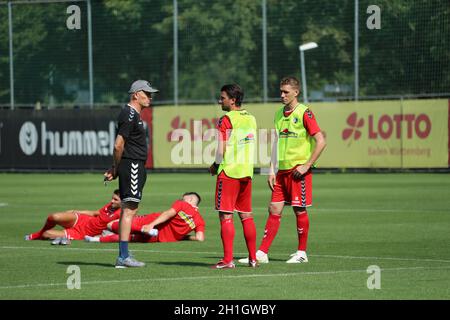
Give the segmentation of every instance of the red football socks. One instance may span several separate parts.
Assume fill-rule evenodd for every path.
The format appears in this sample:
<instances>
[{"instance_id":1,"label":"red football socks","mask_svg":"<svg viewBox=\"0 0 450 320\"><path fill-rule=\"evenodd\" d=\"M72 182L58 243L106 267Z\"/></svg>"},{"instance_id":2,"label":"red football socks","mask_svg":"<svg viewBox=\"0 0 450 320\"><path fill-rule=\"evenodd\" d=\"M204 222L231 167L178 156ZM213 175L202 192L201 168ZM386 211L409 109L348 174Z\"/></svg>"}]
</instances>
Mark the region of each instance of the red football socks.
<instances>
[{"instance_id":1,"label":"red football socks","mask_svg":"<svg viewBox=\"0 0 450 320\"><path fill-rule=\"evenodd\" d=\"M223 261L226 263L232 262L233 258L233 243L235 234L235 230L234 226L233 219L225 219L221 220L221 236L223 245L224 255Z\"/></svg>"},{"instance_id":2,"label":"red football socks","mask_svg":"<svg viewBox=\"0 0 450 320\"><path fill-rule=\"evenodd\" d=\"M249 259L251 260L255 260L256 262L256 229L253 217L251 217L242 220L242 224L243 228L244 236L249 254Z\"/></svg>"},{"instance_id":3,"label":"red football socks","mask_svg":"<svg viewBox=\"0 0 450 320\"><path fill-rule=\"evenodd\" d=\"M261 245L260 245L259 249L267 254L272 243L278 231L280 225L281 215L278 215L270 213L265 227L264 234Z\"/></svg>"},{"instance_id":4,"label":"red football socks","mask_svg":"<svg viewBox=\"0 0 450 320\"><path fill-rule=\"evenodd\" d=\"M309 219L306 211L303 211L305 212L301 214L297 214L297 222L298 242L298 250L302 251L306 251L307 246L307 242L309 227Z\"/></svg>"},{"instance_id":5,"label":"red football socks","mask_svg":"<svg viewBox=\"0 0 450 320\"><path fill-rule=\"evenodd\" d=\"M42 235L43 234L39 231L40 232L36 232L29 235L29 239L32 240L37 240L41 239Z\"/></svg>"},{"instance_id":6,"label":"red football socks","mask_svg":"<svg viewBox=\"0 0 450 320\"><path fill-rule=\"evenodd\" d=\"M41 238L43 233L48 230L51 229L56 226L56 222L53 220L52 215L49 215L43 228L39 231L31 234L30 236L31 240L36 240Z\"/></svg>"}]
</instances>

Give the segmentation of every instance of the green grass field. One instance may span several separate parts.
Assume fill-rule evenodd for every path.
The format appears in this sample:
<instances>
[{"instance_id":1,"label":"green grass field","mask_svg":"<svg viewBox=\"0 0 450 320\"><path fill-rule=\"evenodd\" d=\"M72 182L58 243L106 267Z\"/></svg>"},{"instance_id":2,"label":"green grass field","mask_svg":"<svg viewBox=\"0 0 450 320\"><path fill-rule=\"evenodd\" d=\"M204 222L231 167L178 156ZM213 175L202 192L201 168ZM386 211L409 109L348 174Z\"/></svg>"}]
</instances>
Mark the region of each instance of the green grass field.
<instances>
[{"instance_id":1,"label":"green grass field","mask_svg":"<svg viewBox=\"0 0 450 320\"><path fill-rule=\"evenodd\" d=\"M221 258L222 251L217 214L213 209L215 179L205 174L149 174L144 197L139 214L164 210L185 191L198 191L204 199L199 208L207 224L205 243L190 242L143 244L129 244L136 258L148 263L144 269L113 269L117 252L117 244L95 244L78 241L67 247L53 246L47 241L24 241L23 235L40 229L48 213L72 209L98 209L106 202L117 183L103 187L101 174L0 174L0 299L234 299L241 300L264 299L450 299L450 174L315 174L314 179L314 206L309 210L310 232L308 250L309 264L286 264L285 260L297 249L296 225L291 209L285 209L280 229L269 254L271 262L256 269L238 265L236 269L214 270L208 268ZM264 176L256 175L254 181L253 202L259 245L267 215L266 207L270 196ZM66 269L71 265L78 265L81 271L81 289L68 290L66 283L69 276ZM381 267L381 289L369 290L367 268L372 265ZM236 219L235 258L247 256L241 225Z\"/></svg>"}]
</instances>

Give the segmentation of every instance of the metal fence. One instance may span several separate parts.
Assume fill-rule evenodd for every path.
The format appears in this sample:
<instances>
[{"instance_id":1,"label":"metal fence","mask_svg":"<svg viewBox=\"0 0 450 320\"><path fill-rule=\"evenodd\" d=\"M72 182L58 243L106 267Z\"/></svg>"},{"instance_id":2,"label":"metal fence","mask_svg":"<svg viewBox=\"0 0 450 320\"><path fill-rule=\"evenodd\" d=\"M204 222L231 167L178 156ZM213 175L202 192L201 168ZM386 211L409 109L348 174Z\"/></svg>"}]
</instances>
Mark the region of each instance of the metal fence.
<instances>
[{"instance_id":1,"label":"metal fence","mask_svg":"<svg viewBox=\"0 0 450 320\"><path fill-rule=\"evenodd\" d=\"M0 2L0 107L7 108L29 107L38 108L97 108L122 104L127 98L127 90L131 82L139 78L149 79L161 91L155 100L155 104L168 104L215 103L220 86L228 82L237 82L245 89L246 101L260 102L278 101L278 84L281 77L288 75L298 76L307 87L307 98L312 101L355 100L450 96L450 7L447 0L422 1L380 0L374 4L367 0L282 0L134 0L82 0L76 1L54 0ZM316 43L318 48L300 51L300 46L311 42ZM301 52L305 60L300 62Z\"/></svg>"}]
</instances>

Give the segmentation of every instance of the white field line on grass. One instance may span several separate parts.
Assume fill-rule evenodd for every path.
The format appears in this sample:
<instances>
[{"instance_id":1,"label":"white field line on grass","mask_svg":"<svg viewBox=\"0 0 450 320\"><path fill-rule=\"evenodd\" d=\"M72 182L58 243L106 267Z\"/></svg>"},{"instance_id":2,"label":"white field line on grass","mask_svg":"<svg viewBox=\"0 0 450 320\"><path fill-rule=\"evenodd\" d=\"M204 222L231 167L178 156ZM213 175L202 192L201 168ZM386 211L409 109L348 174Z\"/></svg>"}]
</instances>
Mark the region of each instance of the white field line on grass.
<instances>
[{"instance_id":1,"label":"white field line on grass","mask_svg":"<svg viewBox=\"0 0 450 320\"><path fill-rule=\"evenodd\" d=\"M443 213L445 214L450 213L450 210L445 211L443 210L435 210L425 209L421 210L403 209L387 209L365 208L321 208L309 207L307 211L320 212L329 212L333 213L334 212L338 213L347 212L360 212L367 213L365 212L388 213L424 213L422 214L431 213ZM253 212L255 215L255 210L265 210L265 214L267 214L267 207L253 207ZM290 215L291 211L290 206L285 206L283 212L284 214L289 213Z\"/></svg>"},{"instance_id":2,"label":"white field line on grass","mask_svg":"<svg viewBox=\"0 0 450 320\"><path fill-rule=\"evenodd\" d=\"M424 214L431 213L437 213L446 214L450 213L450 210L435 210L425 209L421 210L413 209L387 209L365 208L322 208L313 206L308 208L308 212L329 213L351 213L355 212L368 213L406 213L404 214L413 213L420 213ZM16 204L0 203L0 207L21 208L34 208L37 206L34 204L30 204L18 203ZM267 211L268 207L267 206L263 207L253 207L253 215L266 215L269 213ZM284 216L291 213L291 209L286 205L283 211ZM52 208L59 208L62 206L56 204L52 205L47 205L47 207ZM206 209L202 210L202 211L206 212L210 210Z\"/></svg>"},{"instance_id":3,"label":"white field line on grass","mask_svg":"<svg viewBox=\"0 0 450 320\"><path fill-rule=\"evenodd\" d=\"M360 256L327 255L315 254L310 254L307 256L314 257L325 258L348 259L378 260L410 261L421 262L431 262L450 263L450 260L436 259L422 259L414 258L392 257L382 257ZM137 249L133 249L132 252L154 253L165 254L204 254L217 255L219 256L223 254L223 252L215 252L209 251L205 252L201 251L187 251L159 250ZM107 252L118 252L118 249L103 248L71 248L66 247L61 250L68 251L84 251ZM56 251L59 248L51 247L31 247L9 246L1 246L0 249L9 249L13 250L17 249L42 250L52 250ZM285 257L289 257L289 254L283 253L271 253L270 256ZM241 253L237 252L234 256L240 256L245 257L249 253ZM99 245L97 244L91 244L94 245Z\"/></svg>"},{"instance_id":4,"label":"white field line on grass","mask_svg":"<svg viewBox=\"0 0 450 320\"><path fill-rule=\"evenodd\" d=\"M329 275L349 273L367 273L367 269L357 269L355 270L325 271L317 272L301 272L287 273L265 274L238 275L232 276L200 276L186 277L164 278L149 278L141 279L119 280L89 281L84 281L80 284L85 285L112 284L136 282L143 283L141 282L162 281L187 281L192 280L196 281L201 280L218 280L231 279L250 278L283 277L295 276L316 275ZM67 283L45 283L41 284L29 284L10 286L0 286L0 290L7 289L14 289L38 287L67 286ZM427 270L450 269L450 266L446 267L409 267L387 268L381 268L380 271L396 271L419 270Z\"/></svg>"}]
</instances>

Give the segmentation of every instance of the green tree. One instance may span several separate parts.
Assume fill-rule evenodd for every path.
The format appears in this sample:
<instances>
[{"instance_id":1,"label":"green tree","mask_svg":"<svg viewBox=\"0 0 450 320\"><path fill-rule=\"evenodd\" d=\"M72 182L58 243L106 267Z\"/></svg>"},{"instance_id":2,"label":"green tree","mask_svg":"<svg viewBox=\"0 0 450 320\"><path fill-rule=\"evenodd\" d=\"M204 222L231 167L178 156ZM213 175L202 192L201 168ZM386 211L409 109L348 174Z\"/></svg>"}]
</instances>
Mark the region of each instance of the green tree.
<instances>
[{"instance_id":1,"label":"green tree","mask_svg":"<svg viewBox=\"0 0 450 320\"><path fill-rule=\"evenodd\" d=\"M226 83L235 82L243 86L247 97L261 97L261 77L260 64L256 68L254 61L259 60L260 52L256 35L260 33L261 20L260 15L261 7L259 1L236 0L216 1L212 2L206 1L183 0L179 2L179 67L179 78L180 98L186 99L214 101L217 97L220 86ZM168 16L160 23L153 27L165 36L171 37L173 28L172 5L166 5L164 8Z\"/></svg>"}]
</instances>

